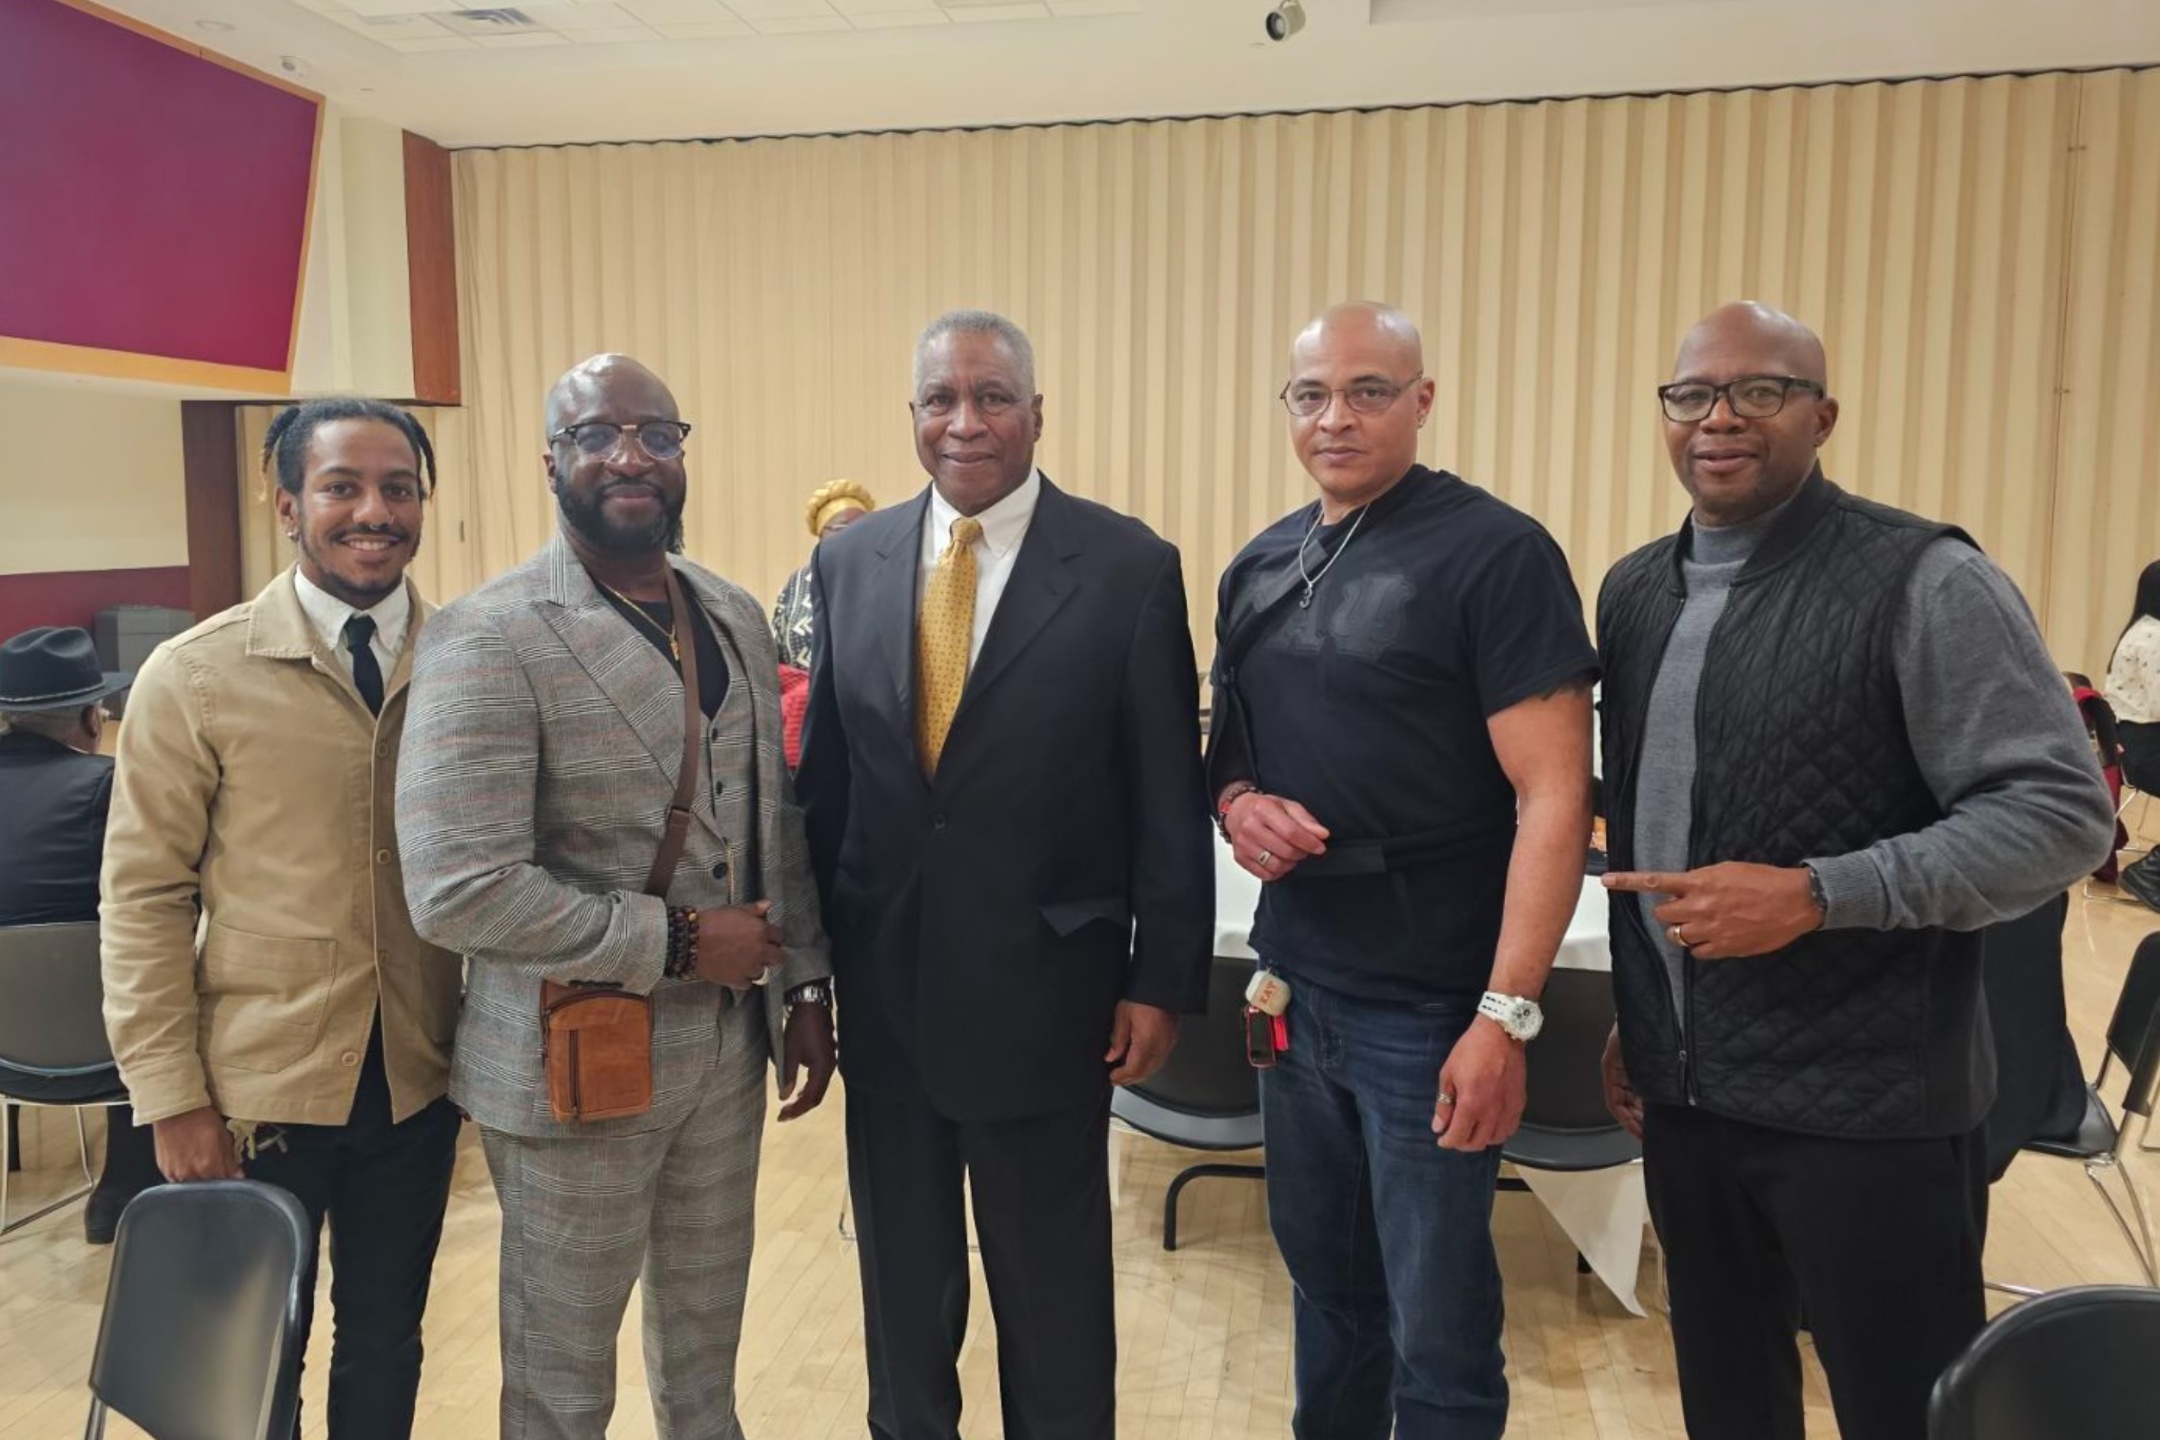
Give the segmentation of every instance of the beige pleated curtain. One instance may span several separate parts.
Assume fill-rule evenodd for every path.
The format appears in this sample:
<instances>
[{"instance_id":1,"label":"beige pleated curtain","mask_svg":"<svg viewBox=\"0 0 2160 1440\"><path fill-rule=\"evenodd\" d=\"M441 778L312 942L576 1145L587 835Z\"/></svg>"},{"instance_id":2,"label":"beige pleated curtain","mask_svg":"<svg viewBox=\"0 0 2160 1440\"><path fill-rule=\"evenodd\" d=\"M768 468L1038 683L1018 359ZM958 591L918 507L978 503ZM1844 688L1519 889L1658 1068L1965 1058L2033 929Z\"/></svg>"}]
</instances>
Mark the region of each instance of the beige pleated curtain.
<instances>
[{"instance_id":1,"label":"beige pleated curtain","mask_svg":"<svg viewBox=\"0 0 2160 1440\"><path fill-rule=\"evenodd\" d=\"M824 479L852 475L890 504L922 487L906 409L912 341L928 318L957 305L1004 310L1032 334L1048 420L1039 461L1060 485L1140 516L1182 548L1199 650L1210 652L1214 580L1249 535L1309 497L1275 398L1295 330L1327 302L1363 296L1398 302L1422 324L1440 399L1424 453L1537 515L1567 549L1587 603L1612 559L1677 523L1685 502L1666 461L1653 392L1685 327L1718 302L1746 296L1789 309L1824 332L1845 417L1824 459L1831 474L1860 492L1966 525L2025 588L2065 666L2099 668L2128 609L2136 573L2160 545L2160 72L2121 71L1613 99L915 134L459 152L455 170L466 408L435 413L446 477L420 576L433 595L454 595L533 552L555 524L540 472L543 394L564 367L602 349L633 353L669 379L692 423L688 551L768 599L808 551L802 501Z\"/></svg>"}]
</instances>

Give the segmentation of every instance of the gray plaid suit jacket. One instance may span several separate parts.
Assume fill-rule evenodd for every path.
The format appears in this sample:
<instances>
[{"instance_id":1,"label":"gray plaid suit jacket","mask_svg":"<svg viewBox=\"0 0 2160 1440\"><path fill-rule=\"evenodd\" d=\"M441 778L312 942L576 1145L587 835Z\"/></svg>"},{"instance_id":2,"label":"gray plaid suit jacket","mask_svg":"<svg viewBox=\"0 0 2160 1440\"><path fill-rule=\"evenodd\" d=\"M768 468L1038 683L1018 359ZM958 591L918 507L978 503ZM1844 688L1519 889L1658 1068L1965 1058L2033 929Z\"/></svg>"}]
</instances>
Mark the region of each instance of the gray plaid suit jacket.
<instances>
[{"instance_id":1,"label":"gray plaid suit jacket","mask_svg":"<svg viewBox=\"0 0 2160 1440\"><path fill-rule=\"evenodd\" d=\"M754 741L707 743L708 780L694 788L697 815L665 901L643 893L682 762L682 683L666 659L606 602L560 535L537 556L437 612L418 640L397 789L398 830L413 924L423 937L468 958L467 993L451 1067L450 1096L480 1125L524 1136L609 1136L671 1126L687 1111L716 1056L725 990L705 982L664 980L667 906L713 907L768 898L785 939L786 962L762 995L772 1056L779 1057L784 992L831 973L802 823L784 761L775 652L762 608L742 589L677 557L676 574L750 672L729 677L753 693ZM648 1115L570 1125L554 1120L546 1100L538 1013L542 980L612 982L654 997L655 1103ZM723 837L714 814L710 779L756 787L755 867L742 837Z\"/></svg>"}]
</instances>

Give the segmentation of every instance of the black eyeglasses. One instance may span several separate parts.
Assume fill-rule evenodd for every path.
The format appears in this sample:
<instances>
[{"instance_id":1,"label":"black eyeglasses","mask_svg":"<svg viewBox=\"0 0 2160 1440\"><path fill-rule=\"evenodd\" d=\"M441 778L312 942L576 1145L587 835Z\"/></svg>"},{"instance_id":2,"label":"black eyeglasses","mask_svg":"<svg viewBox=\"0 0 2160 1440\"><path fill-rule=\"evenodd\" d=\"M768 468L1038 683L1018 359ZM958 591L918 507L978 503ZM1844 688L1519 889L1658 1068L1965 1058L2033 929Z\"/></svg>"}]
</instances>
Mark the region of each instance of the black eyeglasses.
<instances>
[{"instance_id":1,"label":"black eyeglasses","mask_svg":"<svg viewBox=\"0 0 2160 1440\"><path fill-rule=\"evenodd\" d=\"M682 456L685 441L692 428L688 423L676 421L657 421L618 425L610 422L590 421L566 427L548 436L550 443L568 438L583 455L596 458L612 454L626 435L632 436L647 455L656 460L669 460Z\"/></svg>"},{"instance_id":2,"label":"black eyeglasses","mask_svg":"<svg viewBox=\"0 0 2160 1440\"><path fill-rule=\"evenodd\" d=\"M1378 378L1361 379L1346 387L1332 389L1313 381L1291 381L1278 396L1293 417L1309 418L1325 411L1335 394L1341 394L1349 408L1361 414L1376 414L1386 411L1407 391L1423 378L1421 372L1400 383Z\"/></svg>"},{"instance_id":3,"label":"black eyeglasses","mask_svg":"<svg viewBox=\"0 0 2160 1440\"><path fill-rule=\"evenodd\" d=\"M1767 418L1780 413L1794 389L1805 391L1820 399L1826 397L1826 387L1816 382L1791 376L1757 375L1740 377L1724 384L1686 381L1659 386L1657 392L1665 415L1676 424L1699 423L1712 413L1722 396L1735 416L1754 419Z\"/></svg>"}]
</instances>

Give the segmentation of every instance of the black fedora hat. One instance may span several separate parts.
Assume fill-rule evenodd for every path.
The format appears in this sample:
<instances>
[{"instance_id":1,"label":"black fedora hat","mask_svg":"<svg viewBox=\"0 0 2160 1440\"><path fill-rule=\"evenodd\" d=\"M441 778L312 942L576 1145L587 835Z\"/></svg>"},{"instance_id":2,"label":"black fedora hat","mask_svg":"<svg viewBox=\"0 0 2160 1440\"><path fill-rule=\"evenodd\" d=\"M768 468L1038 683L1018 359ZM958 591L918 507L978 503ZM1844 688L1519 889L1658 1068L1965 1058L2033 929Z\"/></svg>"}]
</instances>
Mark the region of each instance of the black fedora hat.
<instances>
[{"instance_id":1,"label":"black fedora hat","mask_svg":"<svg viewBox=\"0 0 2160 1440\"><path fill-rule=\"evenodd\" d=\"M39 627L22 633L0 644L0 712L33 713L86 707L133 683L133 673L102 672L90 632L78 627Z\"/></svg>"}]
</instances>

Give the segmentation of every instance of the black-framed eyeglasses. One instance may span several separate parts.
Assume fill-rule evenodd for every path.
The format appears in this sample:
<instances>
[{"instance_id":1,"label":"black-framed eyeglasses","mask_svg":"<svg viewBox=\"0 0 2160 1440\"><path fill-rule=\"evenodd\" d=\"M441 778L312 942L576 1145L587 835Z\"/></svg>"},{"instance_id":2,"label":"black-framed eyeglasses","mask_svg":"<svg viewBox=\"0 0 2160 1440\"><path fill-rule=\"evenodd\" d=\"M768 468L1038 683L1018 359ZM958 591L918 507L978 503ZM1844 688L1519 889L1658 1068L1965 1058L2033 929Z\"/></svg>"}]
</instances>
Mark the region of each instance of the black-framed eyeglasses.
<instances>
[{"instance_id":1,"label":"black-framed eyeglasses","mask_svg":"<svg viewBox=\"0 0 2160 1440\"><path fill-rule=\"evenodd\" d=\"M671 460L683 454L685 441L693 428L690 424L678 421L653 421L630 424L590 421L566 427L548 436L550 443L568 438L585 456L597 458L612 454L627 436L632 436L647 455L656 460Z\"/></svg>"},{"instance_id":2,"label":"black-framed eyeglasses","mask_svg":"<svg viewBox=\"0 0 2160 1440\"><path fill-rule=\"evenodd\" d=\"M1406 380L1397 382L1375 377L1361 379L1345 387L1331 388L1314 381L1290 381L1278 397L1292 416L1309 418L1325 411L1335 395L1340 394L1351 410L1363 414L1375 414L1385 412L1406 392L1424 379L1421 371Z\"/></svg>"},{"instance_id":3,"label":"black-framed eyeglasses","mask_svg":"<svg viewBox=\"0 0 2160 1440\"><path fill-rule=\"evenodd\" d=\"M1698 423L1710 416L1722 396L1736 417L1756 419L1773 417L1784 408L1792 391L1801 390L1823 399L1827 393L1823 384L1797 377L1772 375L1743 376L1723 384L1689 381L1676 382L1658 387L1657 393L1665 415L1676 424Z\"/></svg>"}]
</instances>

